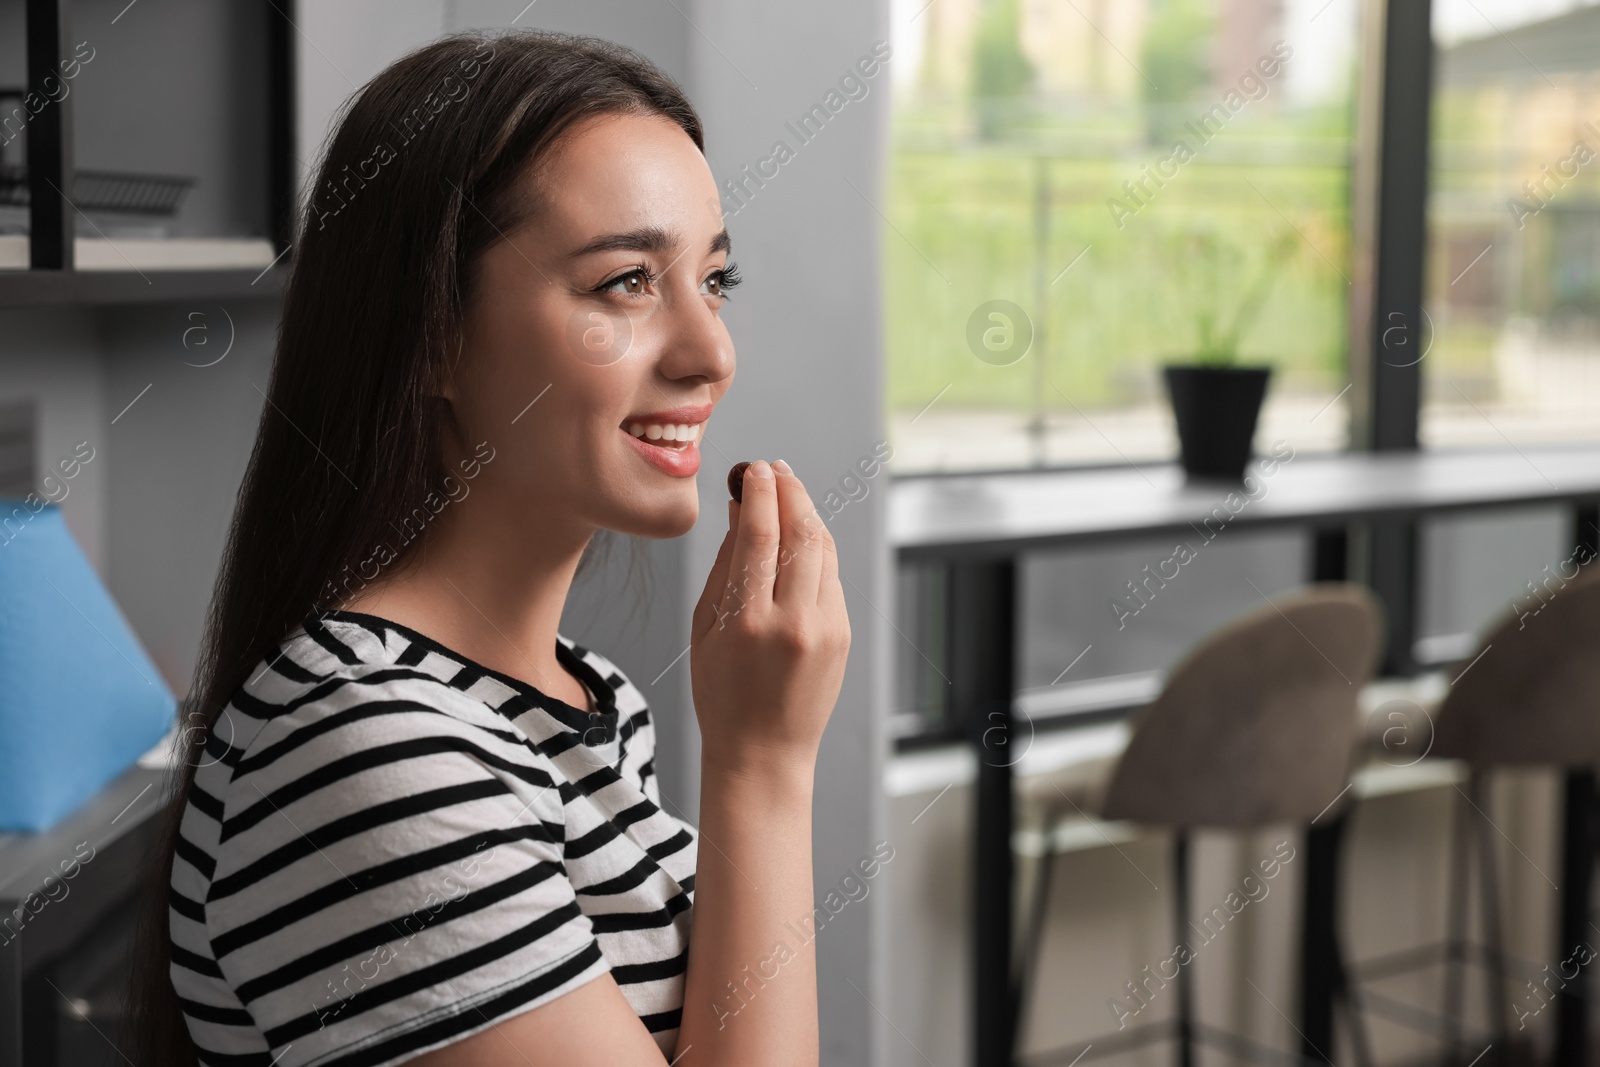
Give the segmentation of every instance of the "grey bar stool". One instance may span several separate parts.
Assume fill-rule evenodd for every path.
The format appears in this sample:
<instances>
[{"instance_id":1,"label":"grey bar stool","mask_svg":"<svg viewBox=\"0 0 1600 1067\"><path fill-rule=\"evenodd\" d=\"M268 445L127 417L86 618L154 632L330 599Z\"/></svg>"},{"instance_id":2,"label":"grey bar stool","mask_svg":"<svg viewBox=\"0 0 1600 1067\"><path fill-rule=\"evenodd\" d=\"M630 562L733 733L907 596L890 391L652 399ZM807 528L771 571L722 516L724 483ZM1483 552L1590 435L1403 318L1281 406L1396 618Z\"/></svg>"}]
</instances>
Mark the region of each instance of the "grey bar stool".
<instances>
[{"instance_id":1,"label":"grey bar stool","mask_svg":"<svg viewBox=\"0 0 1600 1067\"><path fill-rule=\"evenodd\" d=\"M1199 828L1253 829L1284 824L1309 824L1339 804L1345 793L1360 731L1356 698L1378 663L1382 633L1382 608L1367 590L1340 582L1312 586L1242 617L1201 641L1169 674L1158 699L1137 713L1128 745L1101 788L1079 789L1077 798L1060 793L1051 805L1052 782L1017 779L1025 798L1045 810L1046 842L1055 840L1052 823L1079 813L1167 828L1172 832L1174 933L1181 944L1190 942L1189 834ZM1096 1057L1169 1036L1175 1038L1178 1067L1192 1067L1198 1041L1258 1060L1300 1059L1196 1022L1191 967L1179 964L1175 982L1176 1025L1144 1024L1093 1041ZM1024 951L1031 954L1019 976L1019 1005L1034 997L1053 853L1048 846L1038 862ZM1347 1002L1345 1016L1352 1029L1359 1063L1372 1063L1360 1017Z\"/></svg>"},{"instance_id":2,"label":"grey bar stool","mask_svg":"<svg viewBox=\"0 0 1600 1067\"><path fill-rule=\"evenodd\" d=\"M1537 600L1537 611L1513 610L1493 628L1436 709L1432 755L1465 761L1471 768L1468 793L1458 801L1452 847L1452 885L1449 903L1447 961L1456 965L1468 959L1465 931L1471 850L1478 853L1487 959L1491 977L1489 1013L1496 1048L1505 1051L1510 1033L1509 1008L1514 998L1508 987L1493 850L1496 837L1487 786L1489 773L1498 766L1540 766L1567 770L1559 960L1566 962L1578 943L1590 943L1589 888L1595 851L1594 772L1600 757L1600 572L1581 574ZM1558 965L1564 983L1557 991L1557 1064L1568 1067L1585 1063L1588 960L1574 958L1575 978ZM1463 982L1459 965L1447 970L1444 1013L1453 1053L1462 1049Z\"/></svg>"}]
</instances>

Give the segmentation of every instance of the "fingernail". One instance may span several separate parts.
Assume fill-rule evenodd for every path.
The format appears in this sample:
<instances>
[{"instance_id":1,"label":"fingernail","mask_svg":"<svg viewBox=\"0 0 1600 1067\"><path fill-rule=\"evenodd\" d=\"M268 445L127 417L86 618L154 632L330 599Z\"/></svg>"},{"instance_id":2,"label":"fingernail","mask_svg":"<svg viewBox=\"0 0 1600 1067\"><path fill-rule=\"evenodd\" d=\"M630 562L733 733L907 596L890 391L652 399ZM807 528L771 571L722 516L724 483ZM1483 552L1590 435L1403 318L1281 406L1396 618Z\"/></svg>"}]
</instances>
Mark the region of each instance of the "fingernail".
<instances>
[{"instance_id":1,"label":"fingernail","mask_svg":"<svg viewBox=\"0 0 1600 1067\"><path fill-rule=\"evenodd\" d=\"M758 460L753 462L747 471L748 475L758 478L766 479L772 477L771 468L767 461L762 460Z\"/></svg>"},{"instance_id":2,"label":"fingernail","mask_svg":"<svg viewBox=\"0 0 1600 1067\"><path fill-rule=\"evenodd\" d=\"M779 459L773 462L772 467L779 472L785 474L792 474L793 472L789 465L783 459Z\"/></svg>"}]
</instances>

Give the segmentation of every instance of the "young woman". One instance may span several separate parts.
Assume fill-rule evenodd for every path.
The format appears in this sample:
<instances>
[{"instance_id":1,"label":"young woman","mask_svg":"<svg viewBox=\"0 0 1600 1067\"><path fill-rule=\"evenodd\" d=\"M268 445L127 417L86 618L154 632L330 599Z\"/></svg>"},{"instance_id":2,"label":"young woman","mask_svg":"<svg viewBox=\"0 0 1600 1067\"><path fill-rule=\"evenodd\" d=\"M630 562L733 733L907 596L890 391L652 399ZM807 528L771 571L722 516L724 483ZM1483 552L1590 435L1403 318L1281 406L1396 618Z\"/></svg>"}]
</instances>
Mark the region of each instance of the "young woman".
<instances>
[{"instance_id":1,"label":"young woman","mask_svg":"<svg viewBox=\"0 0 1600 1067\"><path fill-rule=\"evenodd\" d=\"M355 96L328 148L303 222L258 438L238 499L191 708L159 895L136 981L138 1064L685 1065L816 1064L818 1056L814 954L782 931L812 910L810 820L816 748L840 688L850 637L833 542L801 483L783 461L752 463L693 619L688 668L704 747L698 832L675 818L653 775L653 729L643 694L612 661L557 632L568 589L598 531L678 537L697 521L699 444L734 375L734 351L718 312L736 278L696 115L678 88L639 55L593 39L525 33L447 38L399 60Z\"/></svg>"}]
</instances>

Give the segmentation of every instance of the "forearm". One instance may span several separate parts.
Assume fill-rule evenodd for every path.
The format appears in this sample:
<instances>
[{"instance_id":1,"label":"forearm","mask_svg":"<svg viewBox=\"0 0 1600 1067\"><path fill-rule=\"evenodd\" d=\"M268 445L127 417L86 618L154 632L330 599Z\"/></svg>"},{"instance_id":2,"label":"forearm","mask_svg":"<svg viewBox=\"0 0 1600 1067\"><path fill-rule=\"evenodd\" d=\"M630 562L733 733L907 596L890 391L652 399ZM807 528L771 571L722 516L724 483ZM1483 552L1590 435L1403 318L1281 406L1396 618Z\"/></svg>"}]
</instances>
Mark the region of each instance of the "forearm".
<instances>
[{"instance_id":1,"label":"forearm","mask_svg":"<svg viewBox=\"0 0 1600 1067\"><path fill-rule=\"evenodd\" d=\"M808 935L813 910L811 820L814 766L807 763L758 772L747 767L730 771L709 763L703 772L694 913L676 1062L683 1067L747 1067L755 1062L773 1067L815 1067L819 1057L814 940Z\"/></svg>"}]
</instances>

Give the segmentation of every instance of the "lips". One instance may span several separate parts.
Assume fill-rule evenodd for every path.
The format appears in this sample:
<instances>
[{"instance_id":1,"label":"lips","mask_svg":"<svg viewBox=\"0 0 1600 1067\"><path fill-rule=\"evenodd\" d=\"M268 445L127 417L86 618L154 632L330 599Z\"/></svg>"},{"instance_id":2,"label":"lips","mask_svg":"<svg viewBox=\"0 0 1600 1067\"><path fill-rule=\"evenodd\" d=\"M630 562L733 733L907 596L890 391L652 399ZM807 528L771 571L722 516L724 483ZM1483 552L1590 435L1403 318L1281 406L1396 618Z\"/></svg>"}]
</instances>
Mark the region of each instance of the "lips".
<instances>
[{"instance_id":1,"label":"lips","mask_svg":"<svg viewBox=\"0 0 1600 1067\"><path fill-rule=\"evenodd\" d=\"M642 458L660 470L677 477L691 477L698 471L700 464L699 442L712 405L706 404L631 415L618 427Z\"/></svg>"}]
</instances>

